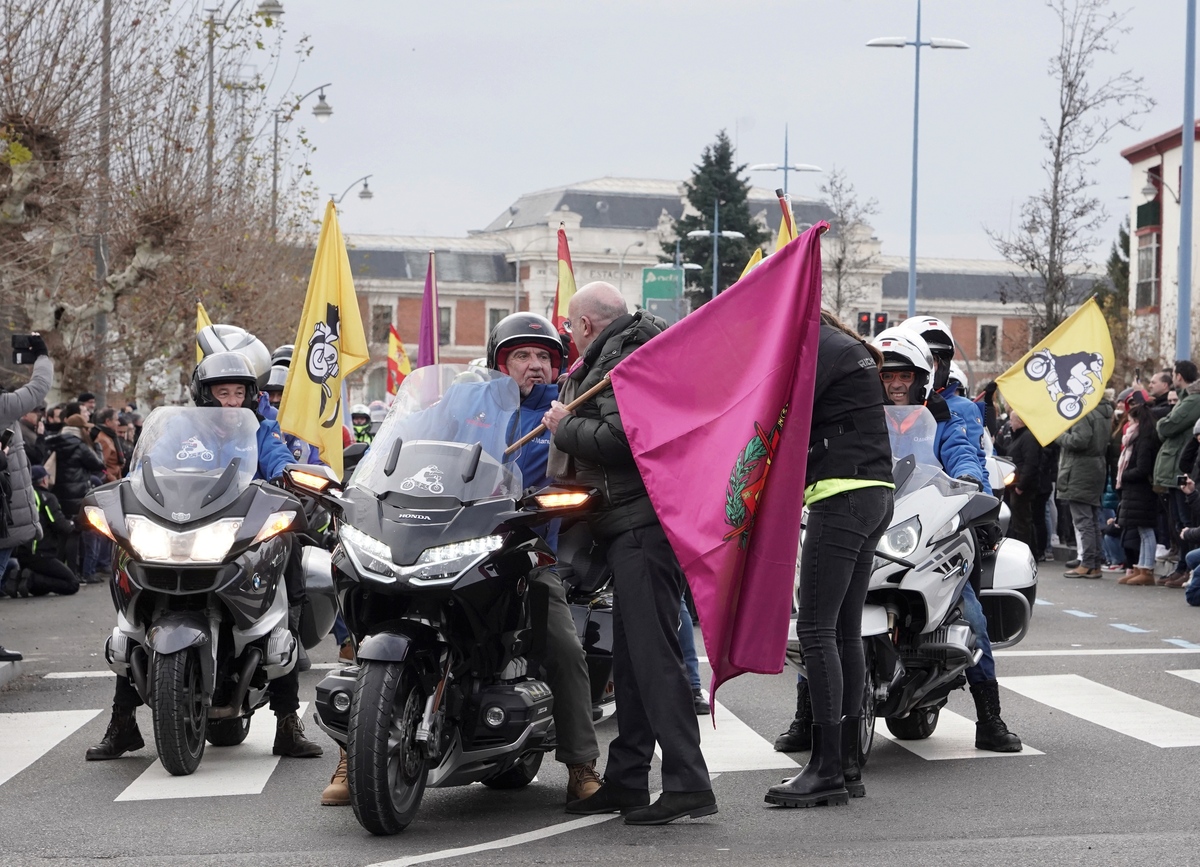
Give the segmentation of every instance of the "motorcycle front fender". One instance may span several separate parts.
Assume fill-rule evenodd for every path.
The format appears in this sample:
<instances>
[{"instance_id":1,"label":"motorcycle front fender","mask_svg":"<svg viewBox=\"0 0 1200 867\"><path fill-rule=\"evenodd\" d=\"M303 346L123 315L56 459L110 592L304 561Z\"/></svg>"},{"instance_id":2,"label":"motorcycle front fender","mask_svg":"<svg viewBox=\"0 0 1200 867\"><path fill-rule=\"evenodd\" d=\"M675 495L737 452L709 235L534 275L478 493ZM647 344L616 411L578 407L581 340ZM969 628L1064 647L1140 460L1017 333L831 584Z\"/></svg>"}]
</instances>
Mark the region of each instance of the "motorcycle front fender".
<instances>
[{"instance_id":1,"label":"motorcycle front fender","mask_svg":"<svg viewBox=\"0 0 1200 867\"><path fill-rule=\"evenodd\" d=\"M146 634L146 644L153 652L161 654L171 654L195 646L207 645L211 642L209 622L200 613L188 612L173 612L164 615L154 622Z\"/></svg>"},{"instance_id":2,"label":"motorcycle front fender","mask_svg":"<svg viewBox=\"0 0 1200 867\"><path fill-rule=\"evenodd\" d=\"M411 651L415 650L413 639L406 635L390 632L383 632L367 637L359 646L357 652L358 660L393 662L402 662L407 659Z\"/></svg>"}]
</instances>

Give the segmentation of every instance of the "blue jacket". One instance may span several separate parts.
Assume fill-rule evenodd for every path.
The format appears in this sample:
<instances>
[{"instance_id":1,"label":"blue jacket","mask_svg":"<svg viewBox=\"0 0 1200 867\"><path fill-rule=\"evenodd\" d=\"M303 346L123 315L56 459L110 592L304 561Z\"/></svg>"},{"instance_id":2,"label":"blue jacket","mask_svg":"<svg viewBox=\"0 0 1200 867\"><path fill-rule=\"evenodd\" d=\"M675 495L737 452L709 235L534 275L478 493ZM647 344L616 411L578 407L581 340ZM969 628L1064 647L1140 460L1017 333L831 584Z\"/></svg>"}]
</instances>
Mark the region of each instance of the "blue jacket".
<instances>
[{"instance_id":1,"label":"blue jacket","mask_svg":"<svg viewBox=\"0 0 1200 867\"><path fill-rule=\"evenodd\" d=\"M935 443L935 453L947 474L955 478L969 476L985 484L987 478L983 464L980 459L978 446L972 442L965 423L960 417L951 410L941 395L934 392L926 402L927 407L937 421L937 433Z\"/></svg>"},{"instance_id":2,"label":"blue jacket","mask_svg":"<svg viewBox=\"0 0 1200 867\"><path fill-rule=\"evenodd\" d=\"M279 425L273 420L264 419L260 422L257 434L258 460L258 471L255 478L271 480L281 476L285 467L297 461L290 449L285 445Z\"/></svg>"},{"instance_id":3,"label":"blue jacket","mask_svg":"<svg viewBox=\"0 0 1200 867\"><path fill-rule=\"evenodd\" d=\"M988 456L983 444L985 429L982 407L964 396L957 393L958 383L951 383L940 393L954 415L958 416L965 425L969 440L977 447L979 463L985 468Z\"/></svg>"},{"instance_id":4,"label":"blue jacket","mask_svg":"<svg viewBox=\"0 0 1200 867\"><path fill-rule=\"evenodd\" d=\"M549 455L550 435L547 431L522 447L517 456L517 462L522 472L523 485L527 488L542 488L551 481L547 471ZM552 401L558 398L558 384L534 385L531 391L521 402L517 427L511 438L515 441L539 426ZM557 551L557 539L561 521L557 519L544 526L533 528L544 538L551 549Z\"/></svg>"},{"instance_id":5,"label":"blue jacket","mask_svg":"<svg viewBox=\"0 0 1200 867\"><path fill-rule=\"evenodd\" d=\"M283 438L284 443L293 454L294 462L310 464L322 464L319 453L319 449L293 435L284 433ZM267 394L262 392L259 399L258 414L262 418L274 421L277 419L278 410L270 404Z\"/></svg>"}]
</instances>

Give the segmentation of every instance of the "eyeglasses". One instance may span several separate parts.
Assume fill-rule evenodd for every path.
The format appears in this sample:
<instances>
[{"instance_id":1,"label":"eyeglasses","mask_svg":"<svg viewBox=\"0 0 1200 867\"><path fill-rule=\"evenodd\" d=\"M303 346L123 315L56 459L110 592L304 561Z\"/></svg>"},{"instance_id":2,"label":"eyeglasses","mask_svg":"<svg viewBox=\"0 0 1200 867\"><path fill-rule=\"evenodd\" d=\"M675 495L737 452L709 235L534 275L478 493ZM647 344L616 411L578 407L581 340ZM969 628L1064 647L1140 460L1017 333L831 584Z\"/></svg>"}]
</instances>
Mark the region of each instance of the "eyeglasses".
<instances>
[{"instance_id":1,"label":"eyeglasses","mask_svg":"<svg viewBox=\"0 0 1200 867\"><path fill-rule=\"evenodd\" d=\"M884 371L880 374L882 382L887 383L895 381L905 384L911 384L915 379L915 372L911 371Z\"/></svg>"}]
</instances>

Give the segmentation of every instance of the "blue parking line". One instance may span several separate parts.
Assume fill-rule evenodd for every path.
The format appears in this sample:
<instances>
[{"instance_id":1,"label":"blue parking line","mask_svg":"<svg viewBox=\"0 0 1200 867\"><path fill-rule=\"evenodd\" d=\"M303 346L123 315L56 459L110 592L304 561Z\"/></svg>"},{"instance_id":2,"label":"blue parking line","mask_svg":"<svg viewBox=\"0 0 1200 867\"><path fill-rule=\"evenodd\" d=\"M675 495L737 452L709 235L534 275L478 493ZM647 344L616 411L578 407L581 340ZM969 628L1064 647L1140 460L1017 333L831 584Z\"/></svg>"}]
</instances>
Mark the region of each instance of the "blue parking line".
<instances>
[{"instance_id":1,"label":"blue parking line","mask_svg":"<svg viewBox=\"0 0 1200 867\"><path fill-rule=\"evenodd\" d=\"M1115 628L1131 633L1148 633L1150 630L1122 623L1110 623L1109 625Z\"/></svg>"},{"instance_id":2,"label":"blue parking line","mask_svg":"<svg viewBox=\"0 0 1200 867\"><path fill-rule=\"evenodd\" d=\"M1063 612L1081 618L1095 618L1096 615L1078 610L1070 609L1064 609Z\"/></svg>"},{"instance_id":3,"label":"blue parking line","mask_svg":"<svg viewBox=\"0 0 1200 867\"><path fill-rule=\"evenodd\" d=\"M1186 649L1196 649L1200 650L1200 645L1181 638L1168 638L1162 640L1167 643Z\"/></svg>"}]
</instances>

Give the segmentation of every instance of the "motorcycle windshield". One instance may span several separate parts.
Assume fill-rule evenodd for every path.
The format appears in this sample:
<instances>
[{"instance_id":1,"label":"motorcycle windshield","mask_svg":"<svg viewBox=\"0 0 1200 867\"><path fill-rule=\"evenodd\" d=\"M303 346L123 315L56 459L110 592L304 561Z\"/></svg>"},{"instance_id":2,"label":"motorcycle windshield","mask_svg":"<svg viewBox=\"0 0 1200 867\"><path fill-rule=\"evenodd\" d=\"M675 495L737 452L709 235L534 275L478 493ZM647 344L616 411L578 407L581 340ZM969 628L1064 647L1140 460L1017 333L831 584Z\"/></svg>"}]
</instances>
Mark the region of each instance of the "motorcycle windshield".
<instances>
[{"instance_id":1,"label":"motorcycle windshield","mask_svg":"<svg viewBox=\"0 0 1200 867\"><path fill-rule=\"evenodd\" d=\"M242 408L163 407L154 410L147 419L131 460L130 482L136 499L152 512L175 523L185 523L220 510L237 498L251 483L257 471L257 444L258 420L252 411Z\"/></svg>"},{"instance_id":2,"label":"motorcycle windshield","mask_svg":"<svg viewBox=\"0 0 1200 867\"><path fill-rule=\"evenodd\" d=\"M935 450L937 430L937 423L928 409L923 406L886 406L885 410L893 457L898 460L911 456L919 464L940 466Z\"/></svg>"},{"instance_id":3,"label":"motorcycle windshield","mask_svg":"<svg viewBox=\"0 0 1200 867\"><path fill-rule=\"evenodd\" d=\"M444 364L418 368L405 378L385 419L348 483L379 497L395 492L416 497L451 497L463 503L493 497L518 497L522 490L522 475L514 457L505 457L504 450L517 438L521 395L514 379L498 372L469 366ZM474 457L478 444L481 448L477 462Z\"/></svg>"}]
</instances>

